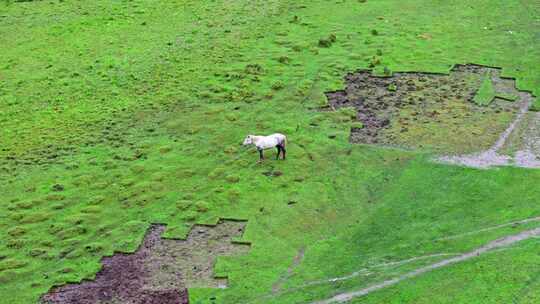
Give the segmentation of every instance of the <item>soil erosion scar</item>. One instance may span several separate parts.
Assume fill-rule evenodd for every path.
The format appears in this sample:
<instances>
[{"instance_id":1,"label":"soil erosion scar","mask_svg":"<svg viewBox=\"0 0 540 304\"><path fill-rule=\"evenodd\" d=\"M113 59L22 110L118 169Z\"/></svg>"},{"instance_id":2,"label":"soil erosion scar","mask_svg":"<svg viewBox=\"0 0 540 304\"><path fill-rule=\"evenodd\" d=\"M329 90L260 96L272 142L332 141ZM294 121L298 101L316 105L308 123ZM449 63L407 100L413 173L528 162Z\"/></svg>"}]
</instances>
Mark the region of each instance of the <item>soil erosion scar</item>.
<instances>
[{"instance_id":1,"label":"soil erosion scar","mask_svg":"<svg viewBox=\"0 0 540 304\"><path fill-rule=\"evenodd\" d=\"M390 286L394 285L404 280L415 277L427 272L450 265L455 263L462 262L496 249L509 246L516 243L533 237L540 236L540 227L533 229L524 231L517 234L501 238L493 241L479 248L452 258L446 259L430 265L422 267L398 277L376 284L360 290L337 294L332 298L312 303L315 304L326 304L342 302L347 302L354 298L366 295L374 291Z\"/></svg>"},{"instance_id":2,"label":"soil erosion scar","mask_svg":"<svg viewBox=\"0 0 540 304\"><path fill-rule=\"evenodd\" d=\"M102 268L97 274L95 280L84 280L79 284L70 284L53 288L41 298L41 303L52 304L90 304L106 302L129 304L183 304L188 303L187 287L213 287L222 288L226 287L227 278L216 279L213 274L213 266L218 255L232 255L246 253L249 249L249 245L231 243L232 238L242 235L245 227L245 222L227 221L222 221L214 227L195 225L190 232L186 240L161 239L161 235L165 229L165 225L151 225L146 234L141 246L132 254L117 253L110 257L102 258Z\"/></svg>"},{"instance_id":3,"label":"soil erosion scar","mask_svg":"<svg viewBox=\"0 0 540 304\"><path fill-rule=\"evenodd\" d=\"M515 119L501 135L495 144L488 149L482 152L464 155L446 156L439 157L436 161L442 163L446 163L477 168L488 168L494 166L503 166L512 165L527 168L536 168L540 167L539 154L539 150L529 148L536 144L537 138L528 134L521 140L525 142L520 143L520 150L516 152L515 158L509 155L500 154L499 152L505 145L510 137L515 131L516 127L520 125L528 110L532 102L532 96L528 93L520 92L521 100L521 104L520 109ZM538 125L538 119L533 119L530 123L533 127L529 127L534 131L528 133L538 134L534 129L534 124ZM532 118L537 118L537 115Z\"/></svg>"},{"instance_id":4,"label":"soil erosion scar","mask_svg":"<svg viewBox=\"0 0 540 304\"><path fill-rule=\"evenodd\" d=\"M513 80L501 77L501 69L470 64L455 66L448 75L440 74L409 72L400 72L385 77L375 76L367 69L345 75L346 88L342 90L326 93L330 108L337 109L352 107L357 110L356 118L362 125L351 129L350 141L354 143L383 145L450 153L469 153L487 149L493 144L506 127L507 123L519 110L520 99L528 93L518 91ZM486 104L479 104L475 100L482 82L489 77L497 94ZM512 102L507 99L514 99L518 102ZM508 96L504 99L498 96Z\"/></svg>"}]
</instances>

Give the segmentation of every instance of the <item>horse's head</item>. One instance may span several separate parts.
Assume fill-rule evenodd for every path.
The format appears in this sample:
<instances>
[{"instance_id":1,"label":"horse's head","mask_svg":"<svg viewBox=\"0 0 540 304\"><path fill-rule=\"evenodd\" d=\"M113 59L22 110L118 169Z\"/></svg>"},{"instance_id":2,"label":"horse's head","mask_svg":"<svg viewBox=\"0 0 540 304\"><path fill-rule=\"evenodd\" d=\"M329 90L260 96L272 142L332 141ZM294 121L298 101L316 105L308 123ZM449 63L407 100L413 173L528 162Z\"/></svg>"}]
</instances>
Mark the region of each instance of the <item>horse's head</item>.
<instances>
[{"instance_id":1,"label":"horse's head","mask_svg":"<svg viewBox=\"0 0 540 304\"><path fill-rule=\"evenodd\" d=\"M253 135L246 135L248 136L244 139L243 144L245 146L253 144Z\"/></svg>"}]
</instances>

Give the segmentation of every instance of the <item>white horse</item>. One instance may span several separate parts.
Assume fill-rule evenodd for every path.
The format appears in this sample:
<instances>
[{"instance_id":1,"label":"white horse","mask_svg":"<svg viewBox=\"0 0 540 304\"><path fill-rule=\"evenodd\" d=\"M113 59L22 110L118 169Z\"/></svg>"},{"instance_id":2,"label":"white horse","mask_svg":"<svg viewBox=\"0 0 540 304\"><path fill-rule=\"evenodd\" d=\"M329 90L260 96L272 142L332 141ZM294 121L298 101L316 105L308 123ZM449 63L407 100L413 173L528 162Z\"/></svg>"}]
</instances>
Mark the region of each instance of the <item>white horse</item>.
<instances>
[{"instance_id":1,"label":"white horse","mask_svg":"<svg viewBox=\"0 0 540 304\"><path fill-rule=\"evenodd\" d=\"M287 139L285 135L277 133L268 136L264 136L248 135L244 140L243 145L246 146L251 145L255 145L259 152L261 161L264 159L263 150L270 149L276 147L278 151L276 158L278 160L281 152L283 156L283 160L285 160L286 154L286 147Z\"/></svg>"}]
</instances>

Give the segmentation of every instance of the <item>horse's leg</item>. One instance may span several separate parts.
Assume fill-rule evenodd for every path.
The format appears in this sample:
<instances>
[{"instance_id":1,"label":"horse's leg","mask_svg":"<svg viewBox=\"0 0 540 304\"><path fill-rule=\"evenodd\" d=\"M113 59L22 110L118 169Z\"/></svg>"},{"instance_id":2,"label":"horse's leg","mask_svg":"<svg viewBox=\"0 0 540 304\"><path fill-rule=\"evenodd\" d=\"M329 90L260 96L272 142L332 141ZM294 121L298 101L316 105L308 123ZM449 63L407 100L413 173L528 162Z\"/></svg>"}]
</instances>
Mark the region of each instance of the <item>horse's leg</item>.
<instances>
[{"instance_id":1,"label":"horse's leg","mask_svg":"<svg viewBox=\"0 0 540 304\"><path fill-rule=\"evenodd\" d=\"M281 146L281 147L283 158L284 161L286 157L286 153L285 146Z\"/></svg>"},{"instance_id":2,"label":"horse's leg","mask_svg":"<svg viewBox=\"0 0 540 304\"><path fill-rule=\"evenodd\" d=\"M281 152L281 146L279 145L276 146L278 151L277 153L276 160L278 160Z\"/></svg>"},{"instance_id":3,"label":"horse's leg","mask_svg":"<svg viewBox=\"0 0 540 304\"><path fill-rule=\"evenodd\" d=\"M259 151L260 157L260 161L264 160L263 150L261 149L257 150Z\"/></svg>"}]
</instances>

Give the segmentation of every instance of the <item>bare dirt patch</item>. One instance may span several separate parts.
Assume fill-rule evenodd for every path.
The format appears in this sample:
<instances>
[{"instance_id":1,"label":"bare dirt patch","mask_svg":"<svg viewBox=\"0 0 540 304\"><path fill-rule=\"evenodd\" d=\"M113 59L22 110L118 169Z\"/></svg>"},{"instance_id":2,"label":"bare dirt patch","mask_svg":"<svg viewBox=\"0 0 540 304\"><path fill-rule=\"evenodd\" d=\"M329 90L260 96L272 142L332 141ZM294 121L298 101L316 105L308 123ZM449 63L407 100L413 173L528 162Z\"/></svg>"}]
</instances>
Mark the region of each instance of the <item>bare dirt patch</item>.
<instances>
[{"instance_id":1,"label":"bare dirt patch","mask_svg":"<svg viewBox=\"0 0 540 304\"><path fill-rule=\"evenodd\" d=\"M395 73L390 77L379 77L366 70L348 74L345 78L346 86L344 90L325 93L332 108L353 107L357 110L357 120L363 123L363 128L352 128L350 141L354 143L370 144L415 149L426 149L439 152L452 153L468 153L488 149L505 129L519 110L519 95L513 80L501 78L499 69L475 65L456 65L448 75L423 73ZM481 106L474 103L474 99L482 82L486 77L490 77L497 95L507 98L518 97L514 102L496 96L489 105Z\"/></svg>"},{"instance_id":2,"label":"bare dirt patch","mask_svg":"<svg viewBox=\"0 0 540 304\"><path fill-rule=\"evenodd\" d=\"M499 137L497 141L490 147L486 150L476 153L460 155L441 156L436 160L442 163L446 163L478 168L488 168L494 166L503 166L513 164L519 166L528 167L534 164L530 161L523 160L520 162L514 162L512 156L499 153L499 151L506 145L508 140L511 135L516 133L515 129L520 125L527 112L530 104L530 100L529 96L522 96L521 108L515 119ZM520 154L522 151L518 151Z\"/></svg>"},{"instance_id":3,"label":"bare dirt patch","mask_svg":"<svg viewBox=\"0 0 540 304\"><path fill-rule=\"evenodd\" d=\"M502 148L499 152L500 153L512 156L513 165L521 167L536 168L540 168L540 112L526 112L522 120L517 126L515 130L509 137Z\"/></svg>"},{"instance_id":4,"label":"bare dirt patch","mask_svg":"<svg viewBox=\"0 0 540 304\"><path fill-rule=\"evenodd\" d=\"M540 113L527 112L532 102L532 95L526 92L519 92L520 110L514 120L500 136L498 140L487 150L476 153L460 155L448 155L439 157L435 160L439 162L484 169L497 166L513 166L527 168L540 168Z\"/></svg>"},{"instance_id":5,"label":"bare dirt patch","mask_svg":"<svg viewBox=\"0 0 540 304\"><path fill-rule=\"evenodd\" d=\"M95 280L86 280L79 284L70 284L54 288L42 297L41 302L49 304L61 304L65 303L76 304L114 303L133 304L179 304L188 303L187 287L203 287L226 288L227 278L214 278L213 269L217 256L242 254L249 250L249 245L232 243L232 239L241 236L245 228L245 222L227 221L222 221L215 227L195 225L185 240L162 239L161 235L166 227L162 225L151 225L140 247L132 254L118 253L110 257L105 257L102 261L103 267L97 274Z\"/></svg>"}]
</instances>

